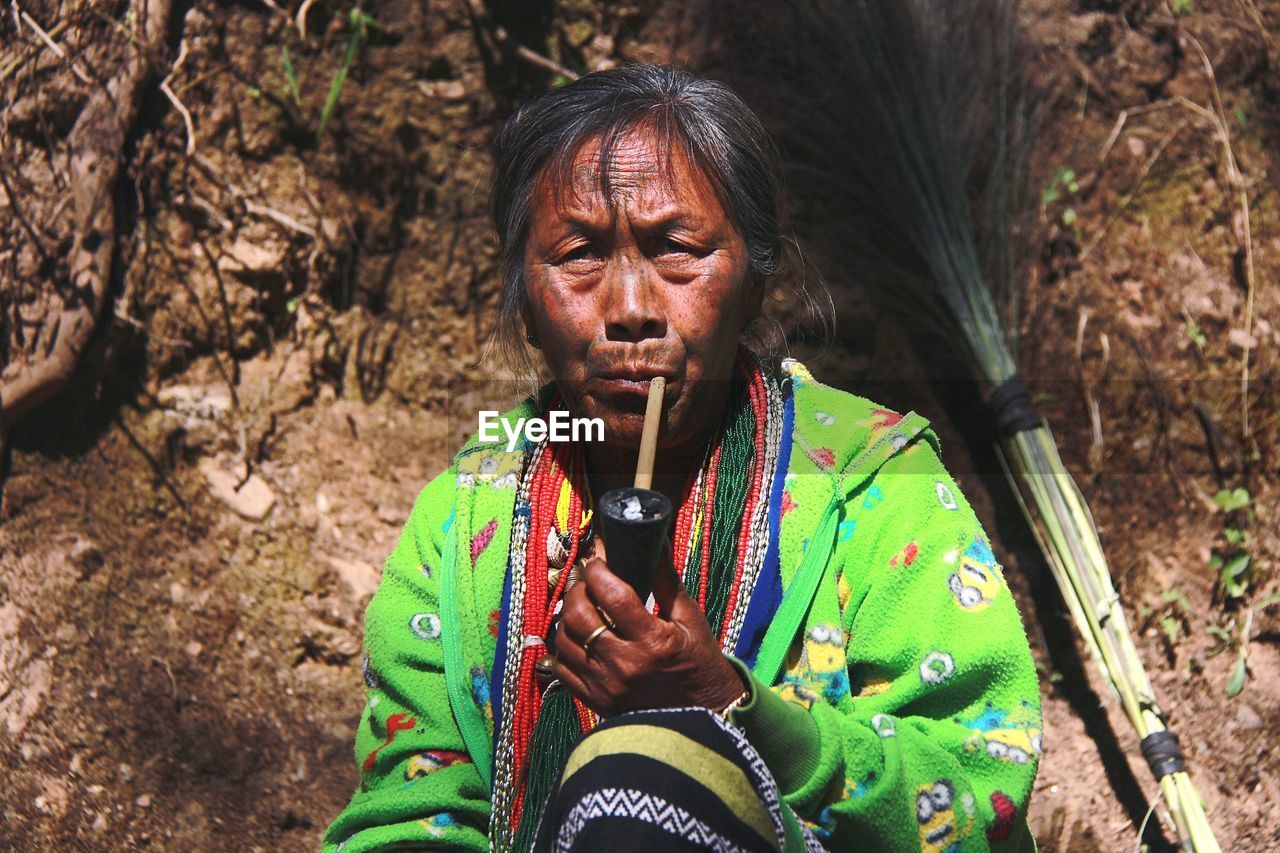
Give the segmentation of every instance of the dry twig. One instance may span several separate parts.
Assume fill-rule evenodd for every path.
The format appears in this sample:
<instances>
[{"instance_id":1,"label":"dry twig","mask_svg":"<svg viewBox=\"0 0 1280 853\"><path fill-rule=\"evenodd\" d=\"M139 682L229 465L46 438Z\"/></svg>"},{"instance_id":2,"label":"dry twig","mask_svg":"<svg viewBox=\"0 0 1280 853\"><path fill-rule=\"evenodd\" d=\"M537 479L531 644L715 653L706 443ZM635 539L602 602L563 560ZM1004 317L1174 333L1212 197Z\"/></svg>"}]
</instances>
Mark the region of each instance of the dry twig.
<instances>
[{"instance_id":1,"label":"dry twig","mask_svg":"<svg viewBox=\"0 0 1280 853\"><path fill-rule=\"evenodd\" d=\"M1098 168L1102 167L1119 136L1128 119L1143 114L1172 106L1176 101L1172 98L1168 98L1140 106L1121 109L1113 128L1103 146L1099 159Z\"/></svg>"},{"instance_id":2,"label":"dry twig","mask_svg":"<svg viewBox=\"0 0 1280 853\"><path fill-rule=\"evenodd\" d=\"M513 39L505 28L492 18L483 0L466 0L468 10L476 26L491 37L494 47L499 52L506 52L531 65L571 81L578 79L580 75L557 62L534 51Z\"/></svg>"},{"instance_id":3,"label":"dry twig","mask_svg":"<svg viewBox=\"0 0 1280 853\"><path fill-rule=\"evenodd\" d=\"M10 75L24 64L29 58L40 50L41 46L37 45L20 54L14 58L0 70L0 82L6 80ZM50 39L57 38L69 25L68 21L62 20L47 32Z\"/></svg>"},{"instance_id":4,"label":"dry twig","mask_svg":"<svg viewBox=\"0 0 1280 853\"><path fill-rule=\"evenodd\" d=\"M186 131L187 141L185 150L188 157L195 152L195 132L192 117L189 111L170 86L170 82L181 66L187 55L187 44L184 38L180 43L178 54L169 72L161 82L159 87L183 119Z\"/></svg>"},{"instance_id":5,"label":"dry twig","mask_svg":"<svg viewBox=\"0 0 1280 853\"><path fill-rule=\"evenodd\" d=\"M281 211L251 199L246 191L223 176L217 166L205 156L197 153L192 155L192 161L206 176L243 205L248 213L271 220L284 227L314 240L317 236L316 229L300 222L293 217Z\"/></svg>"},{"instance_id":6,"label":"dry twig","mask_svg":"<svg viewBox=\"0 0 1280 853\"><path fill-rule=\"evenodd\" d=\"M298 10L296 17L296 24L301 38L305 41L307 37L307 15L315 0L303 0Z\"/></svg>"},{"instance_id":7,"label":"dry twig","mask_svg":"<svg viewBox=\"0 0 1280 853\"><path fill-rule=\"evenodd\" d=\"M69 58L64 48L54 41L50 33L44 30L26 11L19 8L15 0L13 7L16 16L29 27L46 46L60 58L67 60L73 73L82 83L92 86L94 82L75 60Z\"/></svg>"}]
</instances>

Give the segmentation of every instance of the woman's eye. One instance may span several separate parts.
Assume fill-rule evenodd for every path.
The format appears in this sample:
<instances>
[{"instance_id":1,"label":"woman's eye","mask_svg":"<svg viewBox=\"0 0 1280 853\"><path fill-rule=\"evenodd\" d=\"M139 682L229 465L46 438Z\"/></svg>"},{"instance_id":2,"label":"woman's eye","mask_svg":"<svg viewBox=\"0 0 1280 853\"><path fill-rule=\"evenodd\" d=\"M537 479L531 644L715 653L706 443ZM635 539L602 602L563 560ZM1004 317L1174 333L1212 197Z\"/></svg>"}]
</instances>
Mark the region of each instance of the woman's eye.
<instances>
[{"instance_id":1,"label":"woman's eye","mask_svg":"<svg viewBox=\"0 0 1280 853\"><path fill-rule=\"evenodd\" d=\"M559 263L567 263L576 261L593 260L598 259L599 256L596 250L590 245L582 245L573 249L561 256Z\"/></svg>"},{"instance_id":2,"label":"woman's eye","mask_svg":"<svg viewBox=\"0 0 1280 853\"><path fill-rule=\"evenodd\" d=\"M678 241L671 239L665 239L661 246L661 254L692 254L693 251L691 247Z\"/></svg>"}]
</instances>

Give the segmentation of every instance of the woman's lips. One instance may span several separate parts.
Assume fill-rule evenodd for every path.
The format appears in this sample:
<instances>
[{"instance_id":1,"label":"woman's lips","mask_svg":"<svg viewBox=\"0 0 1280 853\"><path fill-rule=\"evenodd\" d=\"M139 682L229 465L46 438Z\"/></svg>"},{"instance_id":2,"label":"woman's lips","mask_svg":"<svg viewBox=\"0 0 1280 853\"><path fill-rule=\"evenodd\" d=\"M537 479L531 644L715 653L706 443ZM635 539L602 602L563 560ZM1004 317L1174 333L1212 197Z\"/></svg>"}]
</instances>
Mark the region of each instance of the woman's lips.
<instances>
[{"instance_id":1,"label":"woman's lips","mask_svg":"<svg viewBox=\"0 0 1280 853\"><path fill-rule=\"evenodd\" d=\"M597 381L603 384L610 392L618 394L632 394L647 396L652 379L660 376L666 379L666 386L664 396L670 399L674 394L679 380L667 373L662 371L629 370L612 372L597 377Z\"/></svg>"},{"instance_id":2,"label":"woman's lips","mask_svg":"<svg viewBox=\"0 0 1280 853\"><path fill-rule=\"evenodd\" d=\"M618 393L634 393L643 395L647 395L650 383L650 380L639 380L619 377L617 378L606 378L603 380L607 387L611 390Z\"/></svg>"}]
</instances>

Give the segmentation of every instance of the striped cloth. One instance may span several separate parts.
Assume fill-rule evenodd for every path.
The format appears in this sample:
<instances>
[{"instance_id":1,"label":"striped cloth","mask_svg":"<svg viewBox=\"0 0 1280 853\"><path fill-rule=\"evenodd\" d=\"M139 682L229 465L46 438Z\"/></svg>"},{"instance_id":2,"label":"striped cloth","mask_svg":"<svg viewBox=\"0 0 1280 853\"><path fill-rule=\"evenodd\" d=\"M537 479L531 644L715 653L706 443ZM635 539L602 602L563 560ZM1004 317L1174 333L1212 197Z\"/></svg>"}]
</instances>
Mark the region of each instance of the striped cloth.
<instances>
[{"instance_id":1,"label":"striped cloth","mask_svg":"<svg viewBox=\"0 0 1280 853\"><path fill-rule=\"evenodd\" d=\"M647 851L654 850L775 851L823 849L780 800L776 783L759 755L738 729L704 708L636 711L607 719L578 743L566 761L558 787L544 807L533 849L537 851Z\"/></svg>"}]
</instances>

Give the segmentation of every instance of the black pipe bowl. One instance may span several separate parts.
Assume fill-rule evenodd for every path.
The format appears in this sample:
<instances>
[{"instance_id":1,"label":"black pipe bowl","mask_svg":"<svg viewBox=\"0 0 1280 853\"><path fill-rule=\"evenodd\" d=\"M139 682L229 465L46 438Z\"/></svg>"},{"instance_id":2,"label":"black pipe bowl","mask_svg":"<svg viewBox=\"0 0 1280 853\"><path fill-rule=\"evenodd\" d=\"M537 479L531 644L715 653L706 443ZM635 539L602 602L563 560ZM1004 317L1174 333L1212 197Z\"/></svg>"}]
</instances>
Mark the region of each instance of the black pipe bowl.
<instances>
[{"instance_id":1,"label":"black pipe bowl","mask_svg":"<svg viewBox=\"0 0 1280 853\"><path fill-rule=\"evenodd\" d=\"M601 496L597 505L596 516L599 534L604 541L610 570L633 587L643 603L647 601L652 589L655 573L673 513L673 508L669 499L661 493L653 490L632 487L612 490Z\"/></svg>"}]
</instances>

